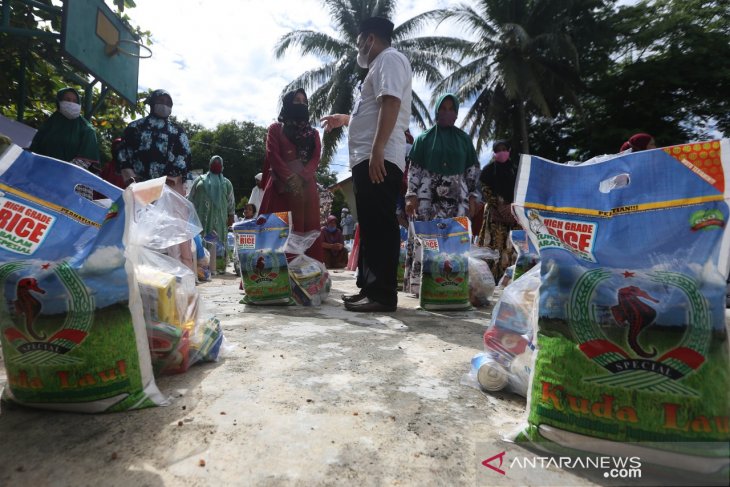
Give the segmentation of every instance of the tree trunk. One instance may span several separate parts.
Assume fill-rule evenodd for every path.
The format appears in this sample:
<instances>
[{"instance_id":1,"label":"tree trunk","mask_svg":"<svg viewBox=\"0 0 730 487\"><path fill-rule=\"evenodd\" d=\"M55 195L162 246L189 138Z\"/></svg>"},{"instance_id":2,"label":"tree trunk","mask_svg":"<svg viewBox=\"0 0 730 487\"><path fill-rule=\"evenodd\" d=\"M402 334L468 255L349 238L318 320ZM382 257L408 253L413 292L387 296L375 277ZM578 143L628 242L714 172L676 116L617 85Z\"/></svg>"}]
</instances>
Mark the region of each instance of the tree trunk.
<instances>
[{"instance_id":1,"label":"tree trunk","mask_svg":"<svg viewBox=\"0 0 730 487\"><path fill-rule=\"evenodd\" d=\"M528 130L525 109L525 103L521 99L518 103L518 117L520 125L521 151L522 154L529 154Z\"/></svg>"}]
</instances>

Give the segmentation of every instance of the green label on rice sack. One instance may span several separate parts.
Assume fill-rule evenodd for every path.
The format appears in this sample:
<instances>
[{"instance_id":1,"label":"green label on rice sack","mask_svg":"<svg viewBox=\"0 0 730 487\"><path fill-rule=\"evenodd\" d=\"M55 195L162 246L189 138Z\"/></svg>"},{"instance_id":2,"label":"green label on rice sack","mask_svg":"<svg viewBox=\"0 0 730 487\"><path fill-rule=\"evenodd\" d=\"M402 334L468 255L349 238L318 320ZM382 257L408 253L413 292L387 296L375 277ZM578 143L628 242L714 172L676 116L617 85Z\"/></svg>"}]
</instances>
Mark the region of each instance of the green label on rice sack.
<instances>
[{"instance_id":1,"label":"green label on rice sack","mask_svg":"<svg viewBox=\"0 0 730 487\"><path fill-rule=\"evenodd\" d=\"M470 240L470 230L468 217L457 217L421 222L414 222L414 228L417 236L422 242L422 276L420 292L420 304L425 309L470 309L468 273L468 260L466 254L469 250Z\"/></svg>"},{"instance_id":2,"label":"green label on rice sack","mask_svg":"<svg viewBox=\"0 0 730 487\"><path fill-rule=\"evenodd\" d=\"M538 352L531 387L528 436L536 442L545 437L539 428L544 425L587 436L623 442L727 442L730 438L730 370L724 296L729 264L728 194L723 177L728 168L728 140L646 151L618 157L598 164L566 166L523 155L516 200L518 216L541 254L541 279L537 341ZM697 146L715 154L712 165L693 166L689 157Z\"/></svg>"},{"instance_id":3,"label":"green label on rice sack","mask_svg":"<svg viewBox=\"0 0 730 487\"><path fill-rule=\"evenodd\" d=\"M3 298L0 308L0 336L8 382L3 392L4 399L34 407L91 413L128 410L165 403L154 382L144 322L133 320L130 308L130 295L123 238L127 213L121 191L78 167L12 147L0 159L0 187L4 212L0 212L0 225L4 225L4 231L18 234L0 240L0 288ZM90 187L109 198L105 204L80 198L73 190L77 184ZM18 252L16 245L22 246L28 252ZM21 242L21 237L29 241L30 246Z\"/></svg>"},{"instance_id":4,"label":"green label on rice sack","mask_svg":"<svg viewBox=\"0 0 730 487\"><path fill-rule=\"evenodd\" d=\"M134 328L129 325L132 319L127 305L118 304L96 309L94 299L75 270L65 263L47 267L42 280L26 276L16 280L12 314L6 308L2 314L2 342L9 385L14 399L23 403L82 402L104 399L131 389L142 389L139 366L136 356ZM43 306L36 297L60 286L64 290L68 308L65 313L41 314ZM12 262L0 266L0 280L6 288L8 276L30 270L31 266L22 262Z\"/></svg>"},{"instance_id":5,"label":"green label on rice sack","mask_svg":"<svg viewBox=\"0 0 730 487\"><path fill-rule=\"evenodd\" d=\"M292 302L287 260L284 248L288 239L290 230L290 214L285 212L261 215L257 218L238 223L233 226L241 276L245 293L244 302L251 304L287 304Z\"/></svg>"}]
</instances>

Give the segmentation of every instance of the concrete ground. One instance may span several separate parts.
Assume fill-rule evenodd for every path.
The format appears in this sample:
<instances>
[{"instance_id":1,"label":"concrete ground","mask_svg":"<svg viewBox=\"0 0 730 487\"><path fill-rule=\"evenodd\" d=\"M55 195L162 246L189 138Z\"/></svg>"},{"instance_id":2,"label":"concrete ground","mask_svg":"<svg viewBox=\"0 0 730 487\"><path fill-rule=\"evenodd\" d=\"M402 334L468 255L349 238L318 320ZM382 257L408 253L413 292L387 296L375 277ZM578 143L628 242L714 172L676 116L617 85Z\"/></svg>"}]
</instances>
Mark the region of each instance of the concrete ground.
<instances>
[{"instance_id":1,"label":"concrete ground","mask_svg":"<svg viewBox=\"0 0 730 487\"><path fill-rule=\"evenodd\" d=\"M130 486L356 485L592 485L591 481L560 470L543 470L531 477L501 476L481 465L481 461L502 451L521 451L517 446L501 443L499 438L517 428L524 416L525 399L502 393L488 395L459 383L473 355L482 350L482 336L491 308L462 312L434 313L417 309L417 300L401 293L398 312L386 314L358 314L345 311L339 298L342 293L355 291L353 272L334 272L331 297L320 307L255 307L239 304L241 293L234 275L218 277L198 287L223 323L225 336L234 347L220 362L194 366L185 374L160 378L157 385L173 399L170 406L123 413L87 415L32 410L4 404L0 416L0 486Z\"/></svg>"}]
</instances>

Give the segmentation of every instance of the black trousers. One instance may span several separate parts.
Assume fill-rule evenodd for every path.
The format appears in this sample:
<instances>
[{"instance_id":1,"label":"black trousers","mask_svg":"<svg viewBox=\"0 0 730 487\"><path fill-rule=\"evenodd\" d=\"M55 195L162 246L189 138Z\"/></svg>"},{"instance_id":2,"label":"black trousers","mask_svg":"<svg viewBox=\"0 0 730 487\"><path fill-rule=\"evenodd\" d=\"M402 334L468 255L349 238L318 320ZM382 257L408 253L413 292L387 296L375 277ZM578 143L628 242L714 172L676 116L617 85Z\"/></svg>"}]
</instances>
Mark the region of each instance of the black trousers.
<instances>
[{"instance_id":1,"label":"black trousers","mask_svg":"<svg viewBox=\"0 0 730 487\"><path fill-rule=\"evenodd\" d=\"M369 161L367 160L356 165L353 169L353 183L360 233L360 244L358 262L357 286L370 299L389 306L397 304L397 269L399 260L400 242L399 227L396 215L396 203L400 190L403 173L395 164L385 160L386 177L384 182L373 184L369 176Z\"/></svg>"}]
</instances>

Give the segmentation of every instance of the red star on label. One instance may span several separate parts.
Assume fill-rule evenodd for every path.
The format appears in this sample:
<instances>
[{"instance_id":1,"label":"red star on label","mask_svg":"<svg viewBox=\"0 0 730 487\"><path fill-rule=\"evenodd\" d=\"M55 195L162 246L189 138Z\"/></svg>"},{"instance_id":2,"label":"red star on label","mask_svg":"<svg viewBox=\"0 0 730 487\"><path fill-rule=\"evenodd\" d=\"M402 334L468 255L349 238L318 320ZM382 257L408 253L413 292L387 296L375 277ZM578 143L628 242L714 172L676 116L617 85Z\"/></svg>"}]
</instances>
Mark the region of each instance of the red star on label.
<instances>
[{"instance_id":1,"label":"red star on label","mask_svg":"<svg viewBox=\"0 0 730 487\"><path fill-rule=\"evenodd\" d=\"M43 270L47 270L50 266L50 263L46 263L46 264L41 265L41 267Z\"/></svg>"},{"instance_id":2,"label":"red star on label","mask_svg":"<svg viewBox=\"0 0 730 487\"><path fill-rule=\"evenodd\" d=\"M623 275L625 278L634 277L635 275L635 273L633 272L625 271L623 274Z\"/></svg>"}]
</instances>

